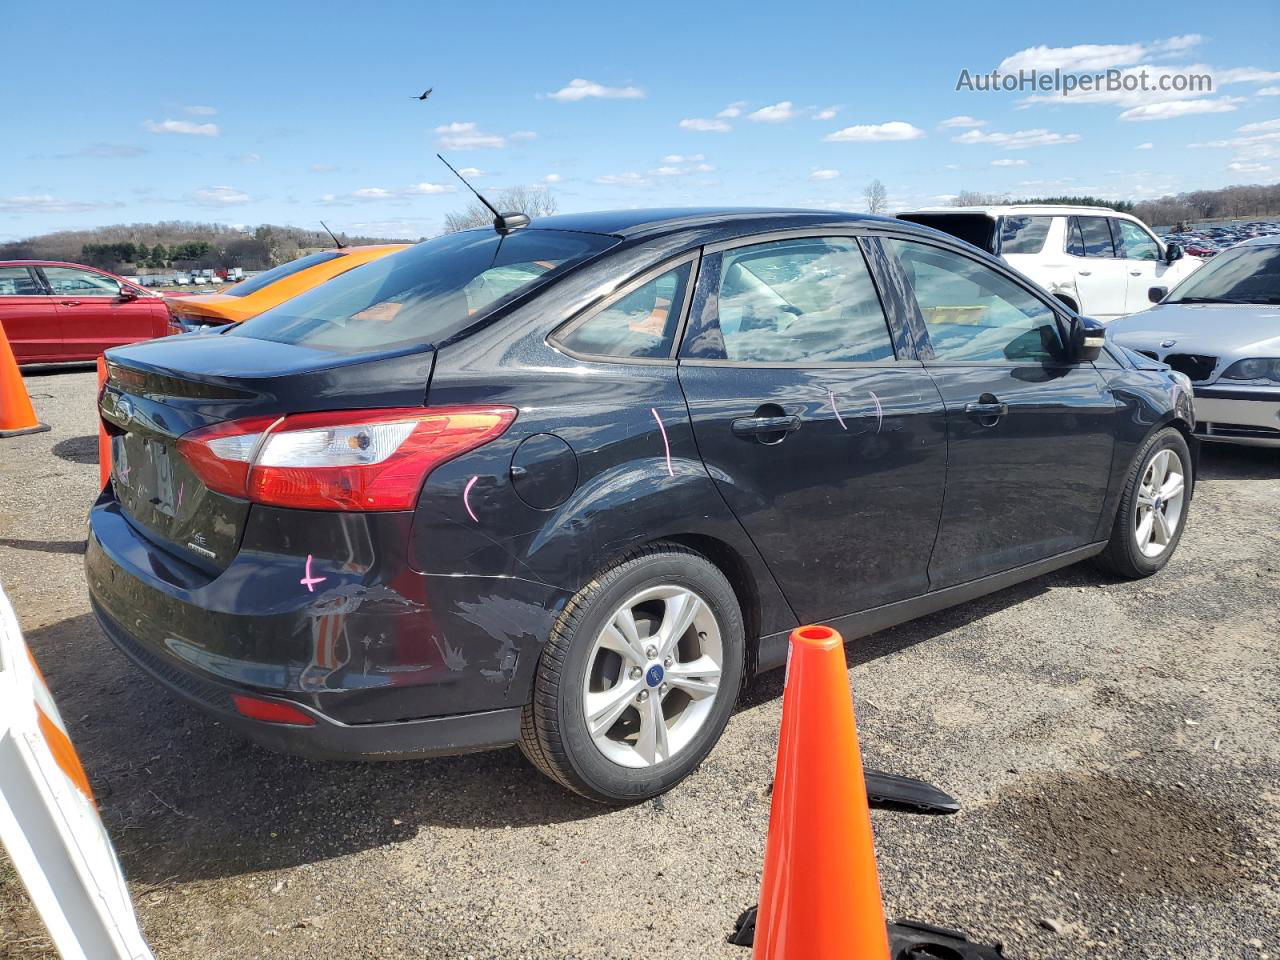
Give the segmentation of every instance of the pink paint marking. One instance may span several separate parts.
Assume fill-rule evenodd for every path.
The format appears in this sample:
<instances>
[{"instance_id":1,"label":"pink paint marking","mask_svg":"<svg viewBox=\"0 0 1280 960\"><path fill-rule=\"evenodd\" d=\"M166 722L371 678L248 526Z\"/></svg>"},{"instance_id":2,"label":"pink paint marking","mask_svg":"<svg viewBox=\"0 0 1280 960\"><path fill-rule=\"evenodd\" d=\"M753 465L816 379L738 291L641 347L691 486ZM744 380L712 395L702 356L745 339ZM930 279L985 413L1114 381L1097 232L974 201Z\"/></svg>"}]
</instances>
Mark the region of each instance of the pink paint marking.
<instances>
[{"instance_id":1,"label":"pink paint marking","mask_svg":"<svg viewBox=\"0 0 1280 960\"><path fill-rule=\"evenodd\" d=\"M829 389L828 391L830 404L840 425L843 429L847 430L847 427L841 415L841 413L838 407L834 393Z\"/></svg>"},{"instance_id":2,"label":"pink paint marking","mask_svg":"<svg viewBox=\"0 0 1280 960\"><path fill-rule=\"evenodd\" d=\"M650 409L657 423L663 439L667 469L670 477L674 477L674 473L668 436L661 418L655 408Z\"/></svg>"},{"instance_id":3,"label":"pink paint marking","mask_svg":"<svg viewBox=\"0 0 1280 960\"><path fill-rule=\"evenodd\" d=\"M305 577L298 582L306 586L309 592L314 592L314 585L325 581L328 577L313 577L311 571L313 558L311 554L308 554L306 562L305 573Z\"/></svg>"},{"instance_id":4,"label":"pink paint marking","mask_svg":"<svg viewBox=\"0 0 1280 960\"><path fill-rule=\"evenodd\" d=\"M873 391L869 391L875 405L877 416L877 435L880 434L883 421L883 410L880 399L878 397Z\"/></svg>"},{"instance_id":5,"label":"pink paint marking","mask_svg":"<svg viewBox=\"0 0 1280 960\"><path fill-rule=\"evenodd\" d=\"M472 489L478 480L478 476L473 476L465 486L463 495L464 505L467 512L473 520L478 523L478 518L474 512L469 502L469 495Z\"/></svg>"},{"instance_id":6,"label":"pink paint marking","mask_svg":"<svg viewBox=\"0 0 1280 960\"><path fill-rule=\"evenodd\" d=\"M184 494L184 482L180 482L180 485L177 497L176 506L179 510L181 508L183 500Z\"/></svg>"},{"instance_id":7,"label":"pink paint marking","mask_svg":"<svg viewBox=\"0 0 1280 960\"><path fill-rule=\"evenodd\" d=\"M131 469L126 463L122 465L119 471L120 476L122 480L127 480Z\"/></svg>"}]
</instances>

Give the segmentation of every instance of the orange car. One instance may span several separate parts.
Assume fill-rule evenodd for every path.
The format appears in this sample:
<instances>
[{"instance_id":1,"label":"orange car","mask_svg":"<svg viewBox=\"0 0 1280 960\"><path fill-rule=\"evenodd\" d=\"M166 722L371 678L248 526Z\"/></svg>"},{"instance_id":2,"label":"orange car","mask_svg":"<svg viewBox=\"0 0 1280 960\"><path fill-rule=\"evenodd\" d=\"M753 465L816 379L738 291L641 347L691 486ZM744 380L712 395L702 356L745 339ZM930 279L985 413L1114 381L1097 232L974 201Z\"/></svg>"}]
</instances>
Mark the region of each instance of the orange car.
<instances>
[{"instance_id":1,"label":"orange car","mask_svg":"<svg viewBox=\"0 0 1280 960\"><path fill-rule=\"evenodd\" d=\"M347 247L315 253L278 266L238 283L221 293L189 296L170 296L168 302L174 315L170 332L177 333L207 326L241 322L256 316L349 270L407 248L410 244L379 244Z\"/></svg>"}]
</instances>

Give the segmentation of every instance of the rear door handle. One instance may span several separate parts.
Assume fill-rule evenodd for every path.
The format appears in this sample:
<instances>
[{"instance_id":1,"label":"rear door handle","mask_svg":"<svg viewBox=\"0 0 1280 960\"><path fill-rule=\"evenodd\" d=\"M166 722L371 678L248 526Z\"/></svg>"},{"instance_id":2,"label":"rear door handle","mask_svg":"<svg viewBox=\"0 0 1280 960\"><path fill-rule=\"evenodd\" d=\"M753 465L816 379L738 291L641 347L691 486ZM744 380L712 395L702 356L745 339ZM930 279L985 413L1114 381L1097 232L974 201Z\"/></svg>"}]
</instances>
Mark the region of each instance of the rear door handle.
<instances>
[{"instance_id":1,"label":"rear door handle","mask_svg":"<svg viewBox=\"0 0 1280 960\"><path fill-rule=\"evenodd\" d=\"M1135 270L1130 272L1130 276L1138 277L1142 275L1142 271Z\"/></svg>"},{"instance_id":2,"label":"rear door handle","mask_svg":"<svg viewBox=\"0 0 1280 960\"><path fill-rule=\"evenodd\" d=\"M731 428L734 435L741 438L750 439L769 434L788 434L799 429L802 421L798 415L785 416L755 417L734 419L731 423Z\"/></svg>"},{"instance_id":3,"label":"rear door handle","mask_svg":"<svg viewBox=\"0 0 1280 960\"><path fill-rule=\"evenodd\" d=\"M1090 276L1093 271L1081 270L1077 272L1081 276Z\"/></svg>"},{"instance_id":4,"label":"rear door handle","mask_svg":"<svg viewBox=\"0 0 1280 960\"><path fill-rule=\"evenodd\" d=\"M1000 417L1008 414L1009 407L1006 402L997 401L993 402L969 402L965 407L966 414L980 418L993 417Z\"/></svg>"}]
</instances>

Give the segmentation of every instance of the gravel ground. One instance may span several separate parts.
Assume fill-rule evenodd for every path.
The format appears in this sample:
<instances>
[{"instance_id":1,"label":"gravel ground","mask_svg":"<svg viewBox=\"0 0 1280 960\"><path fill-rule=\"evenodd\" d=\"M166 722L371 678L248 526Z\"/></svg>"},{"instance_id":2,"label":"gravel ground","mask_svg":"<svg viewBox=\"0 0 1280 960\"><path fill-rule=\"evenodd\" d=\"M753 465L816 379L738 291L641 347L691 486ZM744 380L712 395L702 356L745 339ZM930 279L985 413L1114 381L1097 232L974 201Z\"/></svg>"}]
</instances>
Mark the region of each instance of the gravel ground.
<instances>
[{"instance_id":1,"label":"gravel ground","mask_svg":"<svg viewBox=\"0 0 1280 960\"><path fill-rule=\"evenodd\" d=\"M279 757L247 743L156 688L111 648L89 615L81 569L84 516L95 491L94 373L81 369L27 377L37 410L53 432L0 441L0 575L71 729L125 868L147 936L160 958L334 957L749 958L724 940L738 911L757 900L780 707L780 674L764 676L747 692L719 747L699 771L665 798L614 811L569 796L539 775L513 750L429 762L327 765ZM875 828L888 914L966 928L977 940L1003 940L1011 958L1280 958L1280 608L1280 452L1210 447L1181 549L1164 573L1142 583L1111 582L1085 566L1075 567L861 641L848 649L867 764L931 780L961 799L963 811L947 819L876 813ZM0 958L52 957L50 946L7 861L0 855Z\"/></svg>"}]
</instances>

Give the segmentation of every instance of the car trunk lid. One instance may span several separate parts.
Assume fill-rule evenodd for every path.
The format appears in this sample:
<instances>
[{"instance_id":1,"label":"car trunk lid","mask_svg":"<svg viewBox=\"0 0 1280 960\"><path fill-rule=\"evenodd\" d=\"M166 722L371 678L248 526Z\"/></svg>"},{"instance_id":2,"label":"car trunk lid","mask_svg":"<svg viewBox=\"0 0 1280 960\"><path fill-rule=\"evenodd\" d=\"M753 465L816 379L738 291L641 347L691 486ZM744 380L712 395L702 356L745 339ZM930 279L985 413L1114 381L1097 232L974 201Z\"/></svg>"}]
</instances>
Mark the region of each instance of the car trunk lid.
<instances>
[{"instance_id":1,"label":"car trunk lid","mask_svg":"<svg viewBox=\"0 0 1280 960\"><path fill-rule=\"evenodd\" d=\"M389 353L353 356L242 337L188 335L116 349L107 353L108 378L100 399L100 412L112 444L112 487L131 523L156 543L213 575L226 568L237 553L250 508L248 500L209 489L178 450L178 439L194 430L224 421L260 418L264 428L286 414L385 407L423 406L436 350L428 344Z\"/></svg>"}]
</instances>

